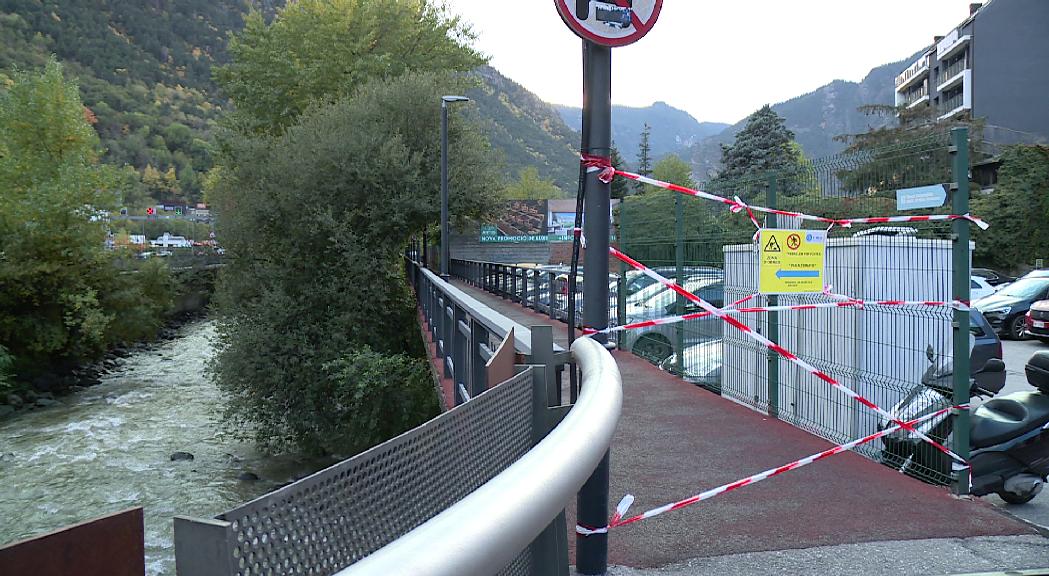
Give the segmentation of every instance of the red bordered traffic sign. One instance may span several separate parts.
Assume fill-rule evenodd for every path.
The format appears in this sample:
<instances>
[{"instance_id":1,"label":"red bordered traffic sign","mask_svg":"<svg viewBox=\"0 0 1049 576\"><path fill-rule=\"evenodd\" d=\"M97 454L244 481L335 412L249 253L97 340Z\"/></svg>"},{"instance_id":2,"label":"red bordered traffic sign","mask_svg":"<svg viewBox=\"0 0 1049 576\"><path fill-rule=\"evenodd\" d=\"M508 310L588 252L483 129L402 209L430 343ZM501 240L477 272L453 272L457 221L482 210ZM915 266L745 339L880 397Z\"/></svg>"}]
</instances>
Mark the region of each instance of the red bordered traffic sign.
<instances>
[{"instance_id":1,"label":"red bordered traffic sign","mask_svg":"<svg viewBox=\"0 0 1049 576\"><path fill-rule=\"evenodd\" d=\"M570 29L582 38L600 45L611 47L624 46L635 42L647 34L656 22L662 7L662 0L554 0L557 10Z\"/></svg>"}]
</instances>

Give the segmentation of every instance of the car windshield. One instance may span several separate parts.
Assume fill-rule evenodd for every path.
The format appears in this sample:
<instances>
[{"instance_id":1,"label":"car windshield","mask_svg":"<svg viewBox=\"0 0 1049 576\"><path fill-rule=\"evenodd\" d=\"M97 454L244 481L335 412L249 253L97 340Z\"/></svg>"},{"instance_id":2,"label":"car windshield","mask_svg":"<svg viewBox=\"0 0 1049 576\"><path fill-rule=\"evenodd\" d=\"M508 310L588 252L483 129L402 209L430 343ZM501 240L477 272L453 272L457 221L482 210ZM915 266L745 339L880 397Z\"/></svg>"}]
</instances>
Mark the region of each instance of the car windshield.
<instances>
[{"instance_id":1,"label":"car windshield","mask_svg":"<svg viewBox=\"0 0 1049 576\"><path fill-rule=\"evenodd\" d=\"M1049 284L1049 278L1024 278L1014 282L997 293L997 295L1005 296L1024 299L1029 299L1037 297L1041 294Z\"/></svg>"}]
</instances>

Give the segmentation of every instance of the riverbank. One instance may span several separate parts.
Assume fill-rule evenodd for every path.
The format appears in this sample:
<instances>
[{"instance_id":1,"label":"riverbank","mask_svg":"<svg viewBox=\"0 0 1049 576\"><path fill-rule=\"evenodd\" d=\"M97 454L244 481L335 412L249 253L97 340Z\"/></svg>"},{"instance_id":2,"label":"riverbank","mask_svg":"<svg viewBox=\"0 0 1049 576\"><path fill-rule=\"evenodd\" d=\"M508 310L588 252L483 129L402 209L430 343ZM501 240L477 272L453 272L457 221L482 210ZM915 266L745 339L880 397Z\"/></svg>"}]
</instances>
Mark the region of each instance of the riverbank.
<instances>
[{"instance_id":1,"label":"riverbank","mask_svg":"<svg viewBox=\"0 0 1049 576\"><path fill-rule=\"evenodd\" d=\"M33 378L25 389L0 395L0 421L16 417L24 413L58 405L58 399L101 384L104 377L119 371L129 357L134 354L148 352L178 337L180 328L192 323L204 321L207 316L206 301L202 301L197 309L187 309L169 318L153 340L115 346L105 353L99 360L71 367L45 372Z\"/></svg>"}]
</instances>

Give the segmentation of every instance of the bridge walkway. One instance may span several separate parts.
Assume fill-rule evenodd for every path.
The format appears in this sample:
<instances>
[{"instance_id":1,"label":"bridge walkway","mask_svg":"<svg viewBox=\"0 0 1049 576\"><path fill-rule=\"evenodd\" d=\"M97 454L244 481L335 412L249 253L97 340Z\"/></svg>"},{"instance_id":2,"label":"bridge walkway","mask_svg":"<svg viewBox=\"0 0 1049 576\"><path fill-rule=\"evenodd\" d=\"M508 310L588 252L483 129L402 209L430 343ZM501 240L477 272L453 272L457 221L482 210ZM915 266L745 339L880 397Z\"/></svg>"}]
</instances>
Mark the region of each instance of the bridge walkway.
<instances>
[{"instance_id":1,"label":"bridge walkway","mask_svg":"<svg viewBox=\"0 0 1049 576\"><path fill-rule=\"evenodd\" d=\"M821 546L890 541L1036 534L1031 527L1001 513L985 502L954 498L943 488L924 484L863 457L846 453L680 510L611 531L609 538L609 564L639 568L660 567L692 559L760 552L806 549ZM627 492L636 496L631 512L638 513L830 448L831 444L788 424L742 406L664 372L632 354L615 351L614 355L623 377L624 404L621 420L612 444L610 507ZM558 344L566 345L566 325L457 280L452 283L485 304L524 326L553 324ZM569 527L574 526L574 501L568 508Z\"/></svg>"}]
</instances>

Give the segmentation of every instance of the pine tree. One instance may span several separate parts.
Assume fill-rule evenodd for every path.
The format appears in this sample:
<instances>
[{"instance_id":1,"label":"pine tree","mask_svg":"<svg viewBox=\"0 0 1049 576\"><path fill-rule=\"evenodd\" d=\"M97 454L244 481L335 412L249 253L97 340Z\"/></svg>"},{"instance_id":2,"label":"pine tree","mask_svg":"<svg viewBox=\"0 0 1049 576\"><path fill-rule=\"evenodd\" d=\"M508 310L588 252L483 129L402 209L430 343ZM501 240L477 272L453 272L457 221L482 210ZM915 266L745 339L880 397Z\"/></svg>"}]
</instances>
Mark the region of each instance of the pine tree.
<instances>
[{"instance_id":1,"label":"pine tree","mask_svg":"<svg viewBox=\"0 0 1049 576\"><path fill-rule=\"evenodd\" d=\"M639 144L638 161L638 174L645 176L652 176L652 164L650 140L651 126L646 122L641 133L641 139Z\"/></svg>"},{"instance_id":2,"label":"pine tree","mask_svg":"<svg viewBox=\"0 0 1049 576\"><path fill-rule=\"evenodd\" d=\"M621 177L616 177L611 183L611 190L610 197L614 199L621 199L625 197L629 194L629 186L627 181ZM614 143L613 144L610 151L610 158L613 166L620 169L625 169L625 163Z\"/></svg>"},{"instance_id":3,"label":"pine tree","mask_svg":"<svg viewBox=\"0 0 1049 576\"><path fill-rule=\"evenodd\" d=\"M718 177L725 180L737 180L768 172L787 169L798 164L797 151L792 145L794 133L786 128L784 119L774 112L769 105L766 105L750 116L744 129L736 135L734 143L730 146L722 145L722 169Z\"/></svg>"}]
</instances>

